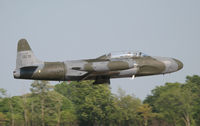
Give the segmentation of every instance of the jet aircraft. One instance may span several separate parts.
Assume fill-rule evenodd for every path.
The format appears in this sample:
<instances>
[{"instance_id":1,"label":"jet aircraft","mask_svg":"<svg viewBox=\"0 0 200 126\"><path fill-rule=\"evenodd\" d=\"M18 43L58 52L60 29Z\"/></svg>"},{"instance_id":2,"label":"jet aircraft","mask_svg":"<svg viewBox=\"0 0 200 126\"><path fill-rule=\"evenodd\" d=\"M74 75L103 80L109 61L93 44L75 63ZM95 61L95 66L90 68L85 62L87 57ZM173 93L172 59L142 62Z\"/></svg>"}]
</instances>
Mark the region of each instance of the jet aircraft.
<instances>
[{"instance_id":1,"label":"jet aircraft","mask_svg":"<svg viewBox=\"0 0 200 126\"><path fill-rule=\"evenodd\" d=\"M158 57L146 55L141 52L134 52L112 53L106 54L94 59L78 60L69 60L62 62L44 62L36 58L28 43L26 39L21 39L18 43L17 52L16 67L13 73L15 79L21 79L43 80L64 81L75 81L90 80L94 80L94 84L99 84L106 83L110 84L110 79L114 78L118 78L131 77L133 78L141 76L156 75L170 73L180 70L183 66L182 62L178 60L173 58L163 57Z\"/></svg>"}]
</instances>

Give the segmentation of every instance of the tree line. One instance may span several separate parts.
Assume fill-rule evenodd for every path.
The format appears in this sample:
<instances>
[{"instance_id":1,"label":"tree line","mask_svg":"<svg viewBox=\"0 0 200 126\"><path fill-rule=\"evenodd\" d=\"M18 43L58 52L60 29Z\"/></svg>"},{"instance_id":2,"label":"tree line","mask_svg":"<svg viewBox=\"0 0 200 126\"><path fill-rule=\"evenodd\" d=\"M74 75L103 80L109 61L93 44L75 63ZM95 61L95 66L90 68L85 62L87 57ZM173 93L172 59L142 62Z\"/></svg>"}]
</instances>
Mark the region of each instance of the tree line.
<instances>
[{"instance_id":1,"label":"tree line","mask_svg":"<svg viewBox=\"0 0 200 126\"><path fill-rule=\"evenodd\" d=\"M21 96L17 96L9 97L4 89L0 88L0 126L200 126L200 76L196 75L192 76L187 76L185 83L167 83L163 86L158 86L152 90L152 93L146 97L144 101L141 100L133 95L129 95L119 88L118 93L113 95L108 84L92 85L93 81L69 82L71 83L63 82L59 83L54 86L46 81L34 81L31 85L30 92Z\"/></svg>"}]
</instances>

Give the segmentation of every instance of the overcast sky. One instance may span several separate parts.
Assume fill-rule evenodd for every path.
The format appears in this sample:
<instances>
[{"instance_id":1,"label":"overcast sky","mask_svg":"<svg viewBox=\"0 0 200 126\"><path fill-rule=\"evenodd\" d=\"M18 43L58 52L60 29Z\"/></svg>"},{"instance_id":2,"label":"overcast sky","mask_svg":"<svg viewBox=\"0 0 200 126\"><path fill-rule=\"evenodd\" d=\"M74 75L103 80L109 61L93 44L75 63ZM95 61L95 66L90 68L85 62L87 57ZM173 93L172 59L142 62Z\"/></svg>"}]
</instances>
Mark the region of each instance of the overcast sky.
<instances>
[{"instance_id":1,"label":"overcast sky","mask_svg":"<svg viewBox=\"0 0 200 126\"><path fill-rule=\"evenodd\" d=\"M1 79L0 88L5 88L10 95L19 95L29 91L30 85L33 81L29 80L14 80L12 73L15 68L16 60L16 53L17 43L20 38L26 38L35 54L40 59L46 61L61 61L68 60L94 58L109 52L116 51L132 50L141 51L149 55L156 56L172 57L181 60L184 64L184 68L180 71L170 74L145 77L139 77L132 80L130 78L120 79L111 79L111 88L113 93L116 93L119 86L129 94L134 94L139 98L143 99L157 86L163 85L167 82L184 82L187 75L200 74L200 14L200 0L35 0L31 1L27 0L0 0L0 55L1 59L0 66L0 77Z\"/></svg>"}]
</instances>

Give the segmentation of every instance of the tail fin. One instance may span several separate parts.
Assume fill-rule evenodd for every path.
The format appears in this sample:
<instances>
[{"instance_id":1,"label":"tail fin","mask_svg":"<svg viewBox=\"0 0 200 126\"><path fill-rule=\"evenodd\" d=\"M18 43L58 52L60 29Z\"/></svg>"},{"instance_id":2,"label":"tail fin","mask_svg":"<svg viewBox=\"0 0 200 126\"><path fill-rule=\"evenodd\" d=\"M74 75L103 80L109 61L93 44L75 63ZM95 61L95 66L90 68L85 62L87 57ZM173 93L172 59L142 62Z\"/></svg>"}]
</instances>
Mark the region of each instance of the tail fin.
<instances>
[{"instance_id":1,"label":"tail fin","mask_svg":"<svg viewBox=\"0 0 200 126\"><path fill-rule=\"evenodd\" d=\"M36 58L31 49L26 39L22 39L18 41L17 53L16 66L17 70L19 68L31 66L36 66L42 63L41 61Z\"/></svg>"}]
</instances>

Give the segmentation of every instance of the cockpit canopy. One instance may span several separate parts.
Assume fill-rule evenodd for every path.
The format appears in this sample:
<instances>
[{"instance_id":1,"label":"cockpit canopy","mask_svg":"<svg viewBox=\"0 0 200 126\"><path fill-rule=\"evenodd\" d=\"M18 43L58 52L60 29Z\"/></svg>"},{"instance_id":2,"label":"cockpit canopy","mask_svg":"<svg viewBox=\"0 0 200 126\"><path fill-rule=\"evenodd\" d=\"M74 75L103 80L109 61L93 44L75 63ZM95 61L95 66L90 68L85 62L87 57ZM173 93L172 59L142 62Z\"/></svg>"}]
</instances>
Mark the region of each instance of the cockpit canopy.
<instances>
[{"instance_id":1,"label":"cockpit canopy","mask_svg":"<svg viewBox=\"0 0 200 126\"><path fill-rule=\"evenodd\" d=\"M126 52L124 52L112 52L106 55L108 58L124 58L137 57L142 57L149 56L141 52L125 51Z\"/></svg>"},{"instance_id":2,"label":"cockpit canopy","mask_svg":"<svg viewBox=\"0 0 200 126\"><path fill-rule=\"evenodd\" d=\"M103 59L118 58L124 58L139 57L145 57L149 56L141 52L128 51L124 51L122 52L112 52L99 57L96 59Z\"/></svg>"},{"instance_id":3,"label":"cockpit canopy","mask_svg":"<svg viewBox=\"0 0 200 126\"><path fill-rule=\"evenodd\" d=\"M103 59L118 58L124 58L139 57L144 57L149 56L141 52L126 51L123 52L112 52L108 54L98 57L97 59Z\"/></svg>"}]
</instances>

